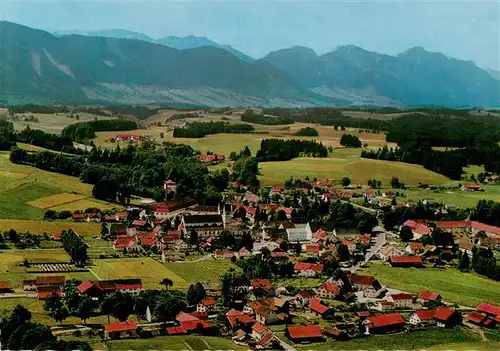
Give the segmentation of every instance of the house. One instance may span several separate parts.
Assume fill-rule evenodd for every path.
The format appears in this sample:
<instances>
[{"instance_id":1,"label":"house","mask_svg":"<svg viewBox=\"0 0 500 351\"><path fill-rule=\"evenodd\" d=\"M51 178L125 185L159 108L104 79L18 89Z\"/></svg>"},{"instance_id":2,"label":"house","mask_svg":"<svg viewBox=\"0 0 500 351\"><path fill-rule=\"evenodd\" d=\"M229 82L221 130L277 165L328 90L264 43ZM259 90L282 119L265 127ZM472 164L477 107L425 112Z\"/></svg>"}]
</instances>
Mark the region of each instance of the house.
<instances>
[{"instance_id":1,"label":"house","mask_svg":"<svg viewBox=\"0 0 500 351\"><path fill-rule=\"evenodd\" d=\"M99 297L104 294L113 292L118 291L122 293L126 293L131 295L136 296L142 291L144 290L142 280L134 278L129 279L107 280L96 281L92 281L88 280L81 283L77 288L80 294L84 294L93 297Z\"/></svg>"},{"instance_id":2,"label":"house","mask_svg":"<svg viewBox=\"0 0 500 351\"><path fill-rule=\"evenodd\" d=\"M273 332L262 324L258 322L252 326L251 330L251 337L258 342L262 340L266 340L268 336L272 336Z\"/></svg>"},{"instance_id":3,"label":"house","mask_svg":"<svg viewBox=\"0 0 500 351\"><path fill-rule=\"evenodd\" d=\"M85 214L81 213L73 213L72 215L72 219L75 221L84 221L86 218Z\"/></svg>"},{"instance_id":4,"label":"house","mask_svg":"<svg viewBox=\"0 0 500 351\"><path fill-rule=\"evenodd\" d=\"M441 303L441 299L442 299L440 294L436 292L424 291L423 291L419 293L418 298L419 302L423 304L427 302L440 303Z\"/></svg>"},{"instance_id":5,"label":"house","mask_svg":"<svg viewBox=\"0 0 500 351\"><path fill-rule=\"evenodd\" d=\"M119 236L114 240L113 245L113 250L116 251L126 251L127 253L134 252L140 252L142 249L140 245L135 237L125 236Z\"/></svg>"},{"instance_id":6,"label":"house","mask_svg":"<svg viewBox=\"0 0 500 351\"><path fill-rule=\"evenodd\" d=\"M291 243L306 243L311 241L313 236L313 234L309 223L305 224L295 224L295 228L288 228L286 229L287 235L287 240Z\"/></svg>"},{"instance_id":7,"label":"house","mask_svg":"<svg viewBox=\"0 0 500 351\"><path fill-rule=\"evenodd\" d=\"M192 314L181 312L176 316L176 320L183 329L188 333L194 332L200 334L212 334L216 332L216 328L215 325L211 324L200 318L199 318Z\"/></svg>"},{"instance_id":8,"label":"house","mask_svg":"<svg viewBox=\"0 0 500 351\"><path fill-rule=\"evenodd\" d=\"M39 300L43 300L54 294L55 294L61 297L63 296L63 294L60 286L38 286L37 289L37 295Z\"/></svg>"},{"instance_id":9,"label":"house","mask_svg":"<svg viewBox=\"0 0 500 351\"><path fill-rule=\"evenodd\" d=\"M102 218L102 213L98 211L94 211L96 212L91 212L87 213L87 222L100 222Z\"/></svg>"},{"instance_id":10,"label":"house","mask_svg":"<svg viewBox=\"0 0 500 351\"><path fill-rule=\"evenodd\" d=\"M405 250L408 254L412 255L416 255L421 254L425 251L425 249L422 243L418 242L414 242L408 245L407 245Z\"/></svg>"},{"instance_id":11,"label":"house","mask_svg":"<svg viewBox=\"0 0 500 351\"><path fill-rule=\"evenodd\" d=\"M304 252L308 255L312 256L316 256L318 255L320 251L320 247L319 244L315 243L311 243L313 244L304 244L303 247Z\"/></svg>"},{"instance_id":12,"label":"house","mask_svg":"<svg viewBox=\"0 0 500 351\"><path fill-rule=\"evenodd\" d=\"M272 285L269 279L254 279L252 280L251 281L251 285L253 290L261 290L268 291L272 290Z\"/></svg>"},{"instance_id":13,"label":"house","mask_svg":"<svg viewBox=\"0 0 500 351\"><path fill-rule=\"evenodd\" d=\"M405 321L399 313L392 313L390 314L385 314L374 316L368 318L363 322L365 325L367 334L381 334L401 331L404 330L405 325Z\"/></svg>"},{"instance_id":14,"label":"house","mask_svg":"<svg viewBox=\"0 0 500 351\"><path fill-rule=\"evenodd\" d=\"M379 252L379 256L382 260L386 261L393 257L401 255L401 253L396 249L392 246L386 246L382 248L381 248Z\"/></svg>"},{"instance_id":15,"label":"house","mask_svg":"<svg viewBox=\"0 0 500 351\"><path fill-rule=\"evenodd\" d=\"M170 335L182 335L187 334L187 330L183 327L180 324L179 326L167 327L166 330L167 334Z\"/></svg>"},{"instance_id":16,"label":"house","mask_svg":"<svg viewBox=\"0 0 500 351\"><path fill-rule=\"evenodd\" d=\"M60 241L61 239L61 233L59 232L54 234L51 237L52 240L56 241Z\"/></svg>"},{"instance_id":17,"label":"house","mask_svg":"<svg viewBox=\"0 0 500 351\"><path fill-rule=\"evenodd\" d=\"M395 307L394 303L393 301L383 300L379 300L378 302L377 300L375 307L374 305L374 309L384 312L385 311L393 310Z\"/></svg>"},{"instance_id":18,"label":"house","mask_svg":"<svg viewBox=\"0 0 500 351\"><path fill-rule=\"evenodd\" d=\"M299 326L287 326L285 333L286 337L295 343L302 343L319 342L324 341L323 334L321 330L319 325L301 325Z\"/></svg>"},{"instance_id":19,"label":"house","mask_svg":"<svg viewBox=\"0 0 500 351\"><path fill-rule=\"evenodd\" d=\"M486 303L482 302L484 303L480 303L476 308L477 311L484 313L489 316L494 317L500 316L500 306L494 305L495 304Z\"/></svg>"},{"instance_id":20,"label":"house","mask_svg":"<svg viewBox=\"0 0 500 351\"><path fill-rule=\"evenodd\" d=\"M439 327L448 328L453 327L460 324L461 322L461 315L457 312L454 310L452 310L447 307L438 307L435 313L434 318L437 322L437 326Z\"/></svg>"},{"instance_id":21,"label":"house","mask_svg":"<svg viewBox=\"0 0 500 351\"><path fill-rule=\"evenodd\" d=\"M238 328L242 328L248 330L257 322L255 319L244 313L240 311L237 311L233 309L226 313L226 317L228 321L230 326L233 331L236 327Z\"/></svg>"},{"instance_id":22,"label":"house","mask_svg":"<svg viewBox=\"0 0 500 351\"><path fill-rule=\"evenodd\" d=\"M266 306L260 306L255 312L255 317L257 321L265 325L280 323L282 323L286 322L288 318L288 314L281 313L274 309Z\"/></svg>"},{"instance_id":23,"label":"house","mask_svg":"<svg viewBox=\"0 0 500 351\"><path fill-rule=\"evenodd\" d=\"M252 256L252 253L246 248L245 247L241 248L238 252L238 257L240 258L244 258Z\"/></svg>"},{"instance_id":24,"label":"house","mask_svg":"<svg viewBox=\"0 0 500 351\"><path fill-rule=\"evenodd\" d=\"M348 249L351 254L355 252L356 250L356 245L353 241L349 240L345 239L347 240L343 240L342 243L343 245L347 246Z\"/></svg>"},{"instance_id":25,"label":"house","mask_svg":"<svg viewBox=\"0 0 500 351\"><path fill-rule=\"evenodd\" d=\"M341 290L339 285L335 283L325 282L326 283L322 283L318 289L316 289L318 295L323 298L334 299L340 294Z\"/></svg>"},{"instance_id":26,"label":"house","mask_svg":"<svg viewBox=\"0 0 500 351\"><path fill-rule=\"evenodd\" d=\"M309 309L312 314L322 317L324 319L330 319L334 316L334 311L327 306L322 303L321 300L314 298L309 301Z\"/></svg>"},{"instance_id":27,"label":"house","mask_svg":"<svg viewBox=\"0 0 500 351\"><path fill-rule=\"evenodd\" d=\"M123 223L114 223L110 225L110 229L109 231L111 236L127 235L127 225Z\"/></svg>"},{"instance_id":28,"label":"house","mask_svg":"<svg viewBox=\"0 0 500 351\"><path fill-rule=\"evenodd\" d=\"M393 302L395 308L413 309L414 308L414 304L413 302L414 298L412 294L404 293L400 293L396 294L390 294L388 300Z\"/></svg>"},{"instance_id":29,"label":"house","mask_svg":"<svg viewBox=\"0 0 500 351\"><path fill-rule=\"evenodd\" d=\"M153 214L156 219L167 219L169 215L170 211L169 208L165 207L155 207Z\"/></svg>"},{"instance_id":30,"label":"house","mask_svg":"<svg viewBox=\"0 0 500 351\"><path fill-rule=\"evenodd\" d=\"M310 300L316 296L315 292L311 290L307 290L306 289L299 291L295 297L296 300L298 304L299 304L302 306L306 306L308 305Z\"/></svg>"},{"instance_id":31,"label":"house","mask_svg":"<svg viewBox=\"0 0 500 351\"><path fill-rule=\"evenodd\" d=\"M211 297L203 299L197 304L196 309L197 312L202 312L211 313L215 311L216 309L216 302L215 298Z\"/></svg>"},{"instance_id":32,"label":"house","mask_svg":"<svg viewBox=\"0 0 500 351\"><path fill-rule=\"evenodd\" d=\"M280 186L272 186L271 188L270 195L272 196L276 194L279 194L284 191L284 187Z\"/></svg>"},{"instance_id":33,"label":"house","mask_svg":"<svg viewBox=\"0 0 500 351\"><path fill-rule=\"evenodd\" d=\"M363 320L371 316L371 313L368 311L358 311L360 312L356 312L356 316L361 320Z\"/></svg>"},{"instance_id":34,"label":"house","mask_svg":"<svg viewBox=\"0 0 500 351\"><path fill-rule=\"evenodd\" d=\"M137 328L137 324L135 320L130 320L125 322L116 322L105 325L105 337L108 339L119 339L123 337L129 337L133 336L136 332Z\"/></svg>"},{"instance_id":35,"label":"house","mask_svg":"<svg viewBox=\"0 0 500 351\"><path fill-rule=\"evenodd\" d=\"M294 273L298 275L298 276L311 277L315 277L321 273L323 269L323 264L319 264L303 262L297 262L294 266Z\"/></svg>"},{"instance_id":36,"label":"house","mask_svg":"<svg viewBox=\"0 0 500 351\"><path fill-rule=\"evenodd\" d=\"M329 336L335 339L340 341L344 341L349 339L349 335L343 330L341 330L336 327L325 327L324 330L325 335Z\"/></svg>"},{"instance_id":37,"label":"house","mask_svg":"<svg viewBox=\"0 0 500 351\"><path fill-rule=\"evenodd\" d=\"M164 190L166 195L171 194L175 194L177 187L176 182L173 181L169 179L164 181Z\"/></svg>"},{"instance_id":38,"label":"house","mask_svg":"<svg viewBox=\"0 0 500 351\"><path fill-rule=\"evenodd\" d=\"M13 292L13 288L10 282L6 281L0 281L0 294Z\"/></svg>"},{"instance_id":39,"label":"house","mask_svg":"<svg viewBox=\"0 0 500 351\"><path fill-rule=\"evenodd\" d=\"M471 323L476 325L481 326L483 323L488 317L486 314L477 312L471 312L465 316L466 320Z\"/></svg>"},{"instance_id":40,"label":"house","mask_svg":"<svg viewBox=\"0 0 500 351\"><path fill-rule=\"evenodd\" d=\"M471 191L469 192L476 191L482 191L480 184L463 184L461 188L462 191Z\"/></svg>"},{"instance_id":41,"label":"house","mask_svg":"<svg viewBox=\"0 0 500 351\"><path fill-rule=\"evenodd\" d=\"M390 262L391 266L396 267L422 267L423 265L423 261L421 256L396 256L390 258Z\"/></svg>"},{"instance_id":42,"label":"house","mask_svg":"<svg viewBox=\"0 0 500 351\"><path fill-rule=\"evenodd\" d=\"M433 320L435 314L435 310L433 309L425 309L423 310L418 310L414 312L410 315L409 323L413 325L417 325L425 322L430 324Z\"/></svg>"},{"instance_id":43,"label":"house","mask_svg":"<svg viewBox=\"0 0 500 351\"><path fill-rule=\"evenodd\" d=\"M402 227L408 227L412 230L413 236L414 239L418 239L426 235L430 235L432 232L431 228L426 225L423 221L410 220L406 220L402 225L400 228L400 231Z\"/></svg>"},{"instance_id":44,"label":"house","mask_svg":"<svg viewBox=\"0 0 500 351\"><path fill-rule=\"evenodd\" d=\"M211 236L217 236L224 230L225 224L224 217L219 214L212 214L190 215L182 215L182 218L180 226L183 230L185 235L189 235L189 233L193 230L197 231L200 240L203 240Z\"/></svg>"},{"instance_id":45,"label":"house","mask_svg":"<svg viewBox=\"0 0 500 351\"><path fill-rule=\"evenodd\" d=\"M363 291L363 296L369 298L374 298L378 297L381 293L385 291L385 289L380 283L374 276L353 274L348 274L347 276L352 285L359 291Z\"/></svg>"},{"instance_id":46,"label":"house","mask_svg":"<svg viewBox=\"0 0 500 351\"><path fill-rule=\"evenodd\" d=\"M115 137L115 139L118 141L123 141L127 140L132 141L136 141L140 140L142 136L137 134L120 134Z\"/></svg>"},{"instance_id":47,"label":"house","mask_svg":"<svg viewBox=\"0 0 500 351\"><path fill-rule=\"evenodd\" d=\"M216 250L215 253L215 258L218 259L230 259L234 257L234 253L230 250L228 249L225 249L221 250Z\"/></svg>"}]
</instances>

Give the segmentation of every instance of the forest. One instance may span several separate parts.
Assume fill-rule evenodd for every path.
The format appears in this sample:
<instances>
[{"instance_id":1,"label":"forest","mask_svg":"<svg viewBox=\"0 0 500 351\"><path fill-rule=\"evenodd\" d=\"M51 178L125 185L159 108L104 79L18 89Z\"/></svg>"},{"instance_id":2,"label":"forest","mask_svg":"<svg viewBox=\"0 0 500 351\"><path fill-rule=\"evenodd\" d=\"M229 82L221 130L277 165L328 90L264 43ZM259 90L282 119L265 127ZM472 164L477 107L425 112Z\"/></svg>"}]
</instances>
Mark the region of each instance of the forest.
<instances>
[{"instance_id":1,"label":"forest","mask_svg":"<svg viewBox=\"0 0 500 351\"><path fill-rule=\"evenodd\" d=\"M319 134L316 129L309 127L306 127L302 128L293 135L300 136L312 136L310 137L318 136Z\"/></svg>"},{"instance_id":2,"label":"forest","mask_svg":"<svg viewBox=\"0 0 500 351\"><path fill-rule=\"evenodd\" d=\"M190 123L186 123L184 127L174 128L173 135L176 138L201 138L207 135L223 133L251 133L255 131L254 127L248 124L230 124L223 122L192 122Z\"/></svg>"},{"instance_id":3,"label":"forest","mask_svg":"<svg viewBox=\"0 0 500 351\"><path fill-rule=\"evenodd\" d=\"M286 161L303 155L311 157L327 157L328 151L326 147L321 142L292 139L291 140L275 139L265 139L261 141L261 146L256 155L257 162L276 161Z\"/></svg>"}]
</instances>

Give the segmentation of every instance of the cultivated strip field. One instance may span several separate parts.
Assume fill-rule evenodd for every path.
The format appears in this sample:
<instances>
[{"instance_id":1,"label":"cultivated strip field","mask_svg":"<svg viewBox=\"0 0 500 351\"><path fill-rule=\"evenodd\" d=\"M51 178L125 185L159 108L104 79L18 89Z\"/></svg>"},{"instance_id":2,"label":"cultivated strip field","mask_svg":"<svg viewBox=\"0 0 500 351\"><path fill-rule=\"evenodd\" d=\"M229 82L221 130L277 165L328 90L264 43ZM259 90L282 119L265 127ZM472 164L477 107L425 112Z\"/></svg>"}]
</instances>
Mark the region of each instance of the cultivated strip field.
<instances>
[{"instance_id":1,"label":"cultivated strip field","mask_svg":"<svg viewBox=\"0 0 500 351\"><path fill-rule=\"evenodd\" d=\"M0 231L6 231L13 229L19 232L28 232L36 234L46 233L50 235L66 229L71 229L80 235L85 236L99 234L101 227L99 223L94 223L66 221L56 221L34 220L0 219Z\"/></svg>"}]
</instances>

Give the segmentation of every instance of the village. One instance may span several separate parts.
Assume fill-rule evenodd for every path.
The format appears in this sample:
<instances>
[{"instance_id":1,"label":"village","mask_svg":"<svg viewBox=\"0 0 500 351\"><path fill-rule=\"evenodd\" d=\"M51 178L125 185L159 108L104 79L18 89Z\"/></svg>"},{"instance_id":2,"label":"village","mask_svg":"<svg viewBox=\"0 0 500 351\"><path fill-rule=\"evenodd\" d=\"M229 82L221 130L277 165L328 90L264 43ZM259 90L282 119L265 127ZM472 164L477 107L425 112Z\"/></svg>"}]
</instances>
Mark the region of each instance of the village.
<instances>
[{"instance_id":1,"label":"village","mask_svg":"<svg viewBox=\"0 0 500 351\"><path fill-rule=\"evenodd\" d=\"M147 309L144 323L126 318L97 327L103 339L113 339L184 335L189 334L219 336L232 340L237 345L260 349L294 349L296 345L323 342L328 340L343 341L368 337L373 334L384 334L431 330L438 328L466 328L480 335L485 330L494 330L500 323L500 307L489 301L483 301L474 307L460 305L443 299L439 290L412 292L399 290L382 284L377 276L365 273L364 268L371 261L400 270L425 269L429 267L440 267L445 270L461 265L467 255L467 269L480 250L496 251L500 249L500 228L472 220L438 221L409 219L391 231L382 227L371 203L384 201L392 208L409 208L417 204L396 202L394 192L349 187L339 188L333 180L295 182L296 187L266 187L254 193L241 184L233 184L223 195L223 201L215 206L199 205L191 198L176 199L176 182L167 179L164 183L165 201L145 200L120 212L102 211L98 209L72 213L69 222L101 222L100 240L112 241L114 259L150 257L162 264L174 262L181 264L192 256L207 262L226 261L233 263L233 268L221 278L222 282L198 282L199 290L196 297L169 319L160 321ZM143 284L142 277L126 275L112 280L99 279L74 282L73 293L100 303L113 293L127 294L138 299L148 288ZM64 299L68 283L64 276L37 276L33 279L23 281L21 289L15 289L9 281L0 282L0 298L27 296L44 301ZM339 217L344 210L351 213L345 217L354 221L341 229L329 227L316 220L303 221L309 215L302 212L306 203L318 213L330 213L335 206ZM76 268L75 261L64 264L42 264L46 272L59 272ZM68 233L59 231L49 238L61 242ZM70 333L88 330L88 325L57 332ZM162 283L168 289L176 289L175 283L167 277ZM359 230L351 230L353 222ZM403 240L403 232L410 237Z\"/></svg>"}]
</instances>

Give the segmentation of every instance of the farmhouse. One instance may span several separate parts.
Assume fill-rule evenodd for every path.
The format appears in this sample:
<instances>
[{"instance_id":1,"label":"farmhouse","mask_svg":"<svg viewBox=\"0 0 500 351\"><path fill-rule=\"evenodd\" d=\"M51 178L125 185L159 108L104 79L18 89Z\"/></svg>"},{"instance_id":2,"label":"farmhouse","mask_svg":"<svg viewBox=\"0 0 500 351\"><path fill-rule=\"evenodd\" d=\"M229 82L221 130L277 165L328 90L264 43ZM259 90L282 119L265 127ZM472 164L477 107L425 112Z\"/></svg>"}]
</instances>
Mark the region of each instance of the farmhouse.
<instances>
[{"instance_id":1,"label":"farmhouse","mask_svg":"<svg viewBox=\"0 0 500 351\"><path fill-rule=\"evenodd\" d=\"M138 295L143 289L142 279L120 279L118 280L108 280L94 281L88 280L81 283L77 288L80 294L87 295L94 297L99 297L105 294L117 291L134 295Z\"/></svg>"},{"instance_id":2,"label":"farmhouse","mask_svg":"<svg viewBox=\"0 0 500 351\"><path fill-rule=\"evenodd\" d=\"M294 266L294 271L298 276L313 277L314 277L321 273L323 269L323 264L319 264L302 262L297 262Z\"/></svg>"},{"instance_id":3,"label":"farmhouse","mask_svg":"<svg viewBox=\"0 0 500 351\"><path fill-rule=\"evenodd\" d=\"M400 308L413 309L414 305L413 300L414 298L412 294L404 293L400 293L396 294L390 294L388 300L393 302L395 308Z\"/></svg>"},{"instance_id":4,"label":"farmhouse","mask_svg":"<svg viewBox=\"0 0 500 351\"><path fill-rule=\"evenodd\" d=\"M363 291L364 297L371 298L375 298L379 296L385 289L375 277L367 275L348 274L347 276L352 285L359 291Z\"/></svg>"},{"instance_id":5,"label":"farmhouse","mask_svg":"<svg viewBox=\"0 0 500 351\"><path fill-rule=\"evenodd\" d=\"M393 267L422 267L423 265L423 261L421 256L398 256L390 258L390 262Z\"/></svg>"},{"instance_id":6,"label":"farmhouse","mask_svg":"<svg viewBox=\"0 0 500 351\"><path fill-rule=\"evenodd\" d=\"M400 229L405 226L411 229L413 234L413 239L418 239L422 237L422 236L429 235L433 232L431 230L423 221L411 220L406 220L402 225Z\"/></svg>"},{"instance_id":7,"label":"farmhouse","mask_svg":"<svg viewBox=\"0 0 500 351\"><path fill-rule=\"evenodd\" d=\"M13 288L10 282L6 281L0 281L0 294L3 293L8 293L13 291Z\"/></svg>"},{"instance_id":8,"label":"farmhouse","mask_svg":"<svg viewBox=\"0 0 500 351\"><path fill-rule=\"evenodd\" d=\"M331 299L335 299L340 293L340 287L338 284L326 282L324 284L323 282L317 290L317 294L321 297Z\"/></svg>"},{"instance_id":9,"label":"farmhouse","mask_svg":"<svg viewBox=\"0 0 500 351\"><path fill-rule=\"evenodd\" d=\"M231 259L233 256L234 258L234 254L231 250L227 249L224 249L222 250L216 250L215 253L215 258L218 259Z\"/></svg>"},{"instance_id":10,"label":"farmhouse","mask_svg":"<svg viewBox=\"0 0 500 351\"><path fill-rule=\"evenodd\" d=\"M51 295L55 294L61 297L63 296L63 294L60 286L39 286L38 288L37 286L37 291L38 299L41 300L47 299Z\"/></svg>"},{"instance_id":11,"label":"farmhouse","mask_svg":"<svg viewBox=\"0 0 500 351\"><path fill-rule=\"evenodd\" d=\"M216 309L216 300L212 297L203 299L197 304L196 309L197 312L205 313L211 313L215 311Z\"/></svg>"},{"instance_id":12,"label":"farmhouse","mask_svg":"<svg viewBox=\"0 0 500 351\"><path fill-rule=\"evenodd\" d=\"M441 303L441 296L439 293L435 292L425 291L423 291L419 293L418 298L421 303L431 302L436 303Z\"/></svg>"},{"instance_id":13,"label":"farmhouse","mask_svg":"<svg viewBox=\"0 0 500 351\"><path fill-rule=\"evenodd\" d=\"M251 286L253 290L257 290L270 291L272 290L272 285L269 279L254 279L252 280L251 281Z\"/></svg>"},{"instance_id":14,"label":"farmhouse","mask_svg":"<svg viewBox=\"0 0 500 351\"><path fill-rule=\"evenodd\" d=\"M228 321L230 326L233 330L237 327L239 328L243 328L249 330L257 321L253 318L246 314L240 311L237 311L233 309L226 313L226 317Z\"/></svg>"},{"instance_id":15,"label":"farmhouse","mask_svg":"<svg viewBox=\"0 0 500 351\"><path fill-rule=\"evenodd\" d=\"M332 309L322 303L321 300L314 298L316 299L311 299L309 303L309 308L312 314L322 317L324 319L329 319L333 317L334 313Z\"/></svg>"},{"instance_id":16,"label":"farmhouse","mask_svg":"<svg viewBox=\"0 0 500 351\"><path fill-rule=\"evenodd\" d=\"M294 228L287 228L286 230L287 234L287 238L290 243L295 243L297 242L302 243L306 243L311 241L313 236L313 234L310 226L308 222L307 224L296 224Z\"/></svg>"},{"instance_id":17,"label":"farmhouse","mask_svg":"<svg viewBox=\"0 0 500 351\"><path fill-rule=\"evenodd\" d=\"M495 317L500 316L500 306L495 305L488 303L483 303L485 302L481 303L476 307L477 312L478 311L484 313L492 317Z\"/></svg>"},{"instance_id":18,"label":"farmhouse","mask_svg":"<svg viewBox=\"0 0 500 351\"><path fill-rule=\"evenodd\" d=\"M381 249L380 248L379 256L382 260L386 261L393 257L401 255L401 253L396 249L392 246L386 246Z\"/></svg>"},{"instance_id":19,"label":"farmhouse","mask_svg":"<svg viewBox=\"0 0 500 351\"><path fill-rule=\"evenodd\" d=\"M285 336L291 340L296 343L316 342L320 342L324 340L322 332L319 325L302 325L300 326L287 326L285 333Z\"/></svg>"},{"instance_id":20,"label":"farmhouse","mask_svg":"<svg viewBox=\"0 0 500 351\"><path fill-rule=\"evenodd\" d=\"M448 328L453 327L460 324L461 322L461 315L455 311L450 309L446 307L438 307L435 313L434 318L437 322L438 327Z\"/></svg>"},{"instance_id":21,"label":"farmhouse","mask_svg":"<svg viewBox=\"0 0 500 351\"><path fill-rule=\"evenodd\" d=\"M193 230L198 231L199 238L202 240L207 238L211 236L217 236L224 230L225 224L223 217L219 214L197 215L189 215L185 214L182 218L180 226L183 230L185 235L190 233Z\"/></svg>"},{"instance_id":22,"label":"farmhouse","mask_svg":"<svg viewBox=\"0 0 500 351\"><path fill-rule=\"evenodd\" d=\"M177 183L169 179L164 181L164 191L166 195L171 194L172 192L174 195L177 189Z\"/></svg>"},{"instance_id":23,"label":"farmhouse","mask_svg":"<svg viewBox=\"0 0 500 351\"><path fill-rule=\"evenodd\" d=\"M415 325L417 325L425 322L429 323L434 320L433 319L435 314L435 310L433 309L429 309L425 310L418 310L414 312L410 315L409 323Z\"/></svg>"},{"instance_id":24,"label":"farmhouse","mask_svg":"<svg viewBox=\"0 0 500 351\"><path fill-rule=\"evenodd\" d=\"M462 191L471 191L469 192L476 191L482 191L482 189L480 185L478 184L463 184L461 188Z\"/></svg>"},{"instance_id":25,"label":"farmhouse","mask_svg":"<svg viewBox=\"0 0 500 351\"><path fill-rule=\"evenodd\" d=\"M423 253L425 249L422 243L418 242L415 242L408 245L407 245L405 250L408 254L413 255L417 255Z\"/></svg>"},{"instance_id":26,"label":"farmhouse","mask_svg":"<svg viewBox=\"0 0 500 351\"><path fill-rule=\"evenodd\" d=\"M176 316L176 320L180 325L187 333L194 332L202 334L213 334L216 329L215 325L209 323L204 320L197 317L192 314L181 312Z\"/></svg>"},{"instance_id":27,"label":"farmhouse","mask_svg":"<svg viewBox=\"0 0 500 351\"><path fill-rule=\"evenodd\" d=\"M120 134L116 136L115 139L119 141L123 141L127 140L132 141L137 141L141 139L141 135L135 134Z\"/></svg>"},{"instance_id":28,"label":"farmhouse","mask_svg":"<svg viewBox=\"0 0 500 351\"><path fill-rule=\"evenodd\" d=\"M379 334L395 332L403 330L405 325L405 321L399 313L392 313L390 314L386 314L370 317L366 319L363 323L365 324L367 334Z\"/></svg>"},{"instance_id":29,"label":"farmhouse","mask_svg":"<svg viewBox=\"0 0 500 351\"><path fill-rule=\"evenodd\" d=\"M132 337L135 333L137 329L137 324L134 320L130 320L125 322L116 322L109 324L105 325L105 337L108 339L117 339L121 338L125 336L128 337Z\"/></svg>"}]
</instances>

